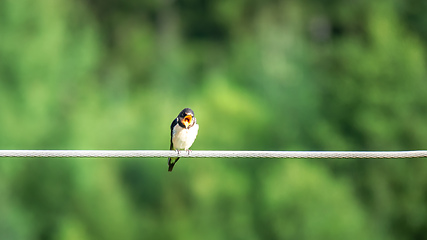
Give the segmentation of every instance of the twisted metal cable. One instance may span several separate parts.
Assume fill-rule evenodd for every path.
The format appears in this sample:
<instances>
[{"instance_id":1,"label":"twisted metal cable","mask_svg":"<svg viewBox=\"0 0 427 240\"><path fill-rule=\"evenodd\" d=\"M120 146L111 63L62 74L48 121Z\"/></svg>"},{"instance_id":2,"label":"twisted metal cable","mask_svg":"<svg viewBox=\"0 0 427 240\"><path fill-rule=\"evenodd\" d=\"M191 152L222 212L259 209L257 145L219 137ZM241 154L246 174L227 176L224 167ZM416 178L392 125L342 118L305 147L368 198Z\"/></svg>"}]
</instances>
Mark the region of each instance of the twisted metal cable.
<instances>
[{"instance_id":1,"label":"twisted metal cable","mask_svg":"<svg viewBox=\"0 0 427 240\"><path fill-rule=\"evenodd\" d=\"M427 157L427 151L423 150L413 151L198 151L200 150L187 152L183 151L178 152L166 150L0 150L0 157L67 157L90 158L127 158L131 157L136 158L148 157L155 158L180 157L201 158L368 158L372 159L379 158L387 159L394 158L418 158Z\"/></svg>"}]
</instances>

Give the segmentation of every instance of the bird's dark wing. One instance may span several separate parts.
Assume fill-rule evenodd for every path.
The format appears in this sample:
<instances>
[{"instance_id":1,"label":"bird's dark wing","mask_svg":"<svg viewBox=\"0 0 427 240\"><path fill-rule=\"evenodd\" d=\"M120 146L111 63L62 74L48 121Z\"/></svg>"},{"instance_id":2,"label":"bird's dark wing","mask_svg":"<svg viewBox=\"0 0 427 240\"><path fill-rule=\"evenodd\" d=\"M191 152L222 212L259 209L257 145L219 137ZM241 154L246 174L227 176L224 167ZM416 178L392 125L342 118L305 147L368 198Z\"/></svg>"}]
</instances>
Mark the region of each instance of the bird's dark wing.
<instances>
[{"instance_id":1,"label":"bird's dark wing","mask_svg":"<svg viewBox=\"0 0 427 240\"><path fill-rule=\"evenodd\" d=\"M173 135L173 130L175 126L176 126L178 122L177 118L175 118L172 123L170 127L171 132L170 145L170 150L174 150L172 141Z\"/></svg>"},{"instance_id":2,"label":"bird's dark wing","mask_svg":"<svg viewBox=\"0 0 427 240\"><path fill-rule=\"evenodd\" d=\"M171 132L170 145L170 150L175 150L173 146L172 140L173 138L173 131L174 127L178 124L178 120L179 119L175 118L170 127ZM171 172L175 164L178 160L180 158L168 158L168 162L169 168L168 166L168 171Z\"/></svg>"},{"instance_id":3,"label":"bird's dark wing","mask_svg":"<svg viewBox=\"0 0 427 240\"><path fill-rule=\"evenodd\" d=\"M178 122L178 118L175 118L171 124L170 129L171 129L171 133L172 135L172 131L174 127Z\"/></svg>"}]
</instances>

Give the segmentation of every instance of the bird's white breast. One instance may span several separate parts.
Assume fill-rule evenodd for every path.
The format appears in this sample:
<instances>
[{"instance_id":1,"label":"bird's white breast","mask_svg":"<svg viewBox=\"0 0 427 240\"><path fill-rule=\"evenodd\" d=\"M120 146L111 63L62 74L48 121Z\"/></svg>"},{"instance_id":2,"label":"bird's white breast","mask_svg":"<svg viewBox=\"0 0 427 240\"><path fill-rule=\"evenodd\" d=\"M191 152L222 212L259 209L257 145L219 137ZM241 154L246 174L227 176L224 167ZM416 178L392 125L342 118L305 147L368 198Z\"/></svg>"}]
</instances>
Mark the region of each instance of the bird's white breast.
<instances>
[{"instance_id":1,"label":"bird's white breast","mask_svg":"<svg viewBox=\"0 0 427 240\"><path fill-rule=\"evenodd\" d=\"M188 150L194 142L198 133L199 128L198 124L194 124L191 128L187 129L183 128L177 124L174 129L173 132L172 142L175 149L182 150Z\"/></svg>"}]
</instances>

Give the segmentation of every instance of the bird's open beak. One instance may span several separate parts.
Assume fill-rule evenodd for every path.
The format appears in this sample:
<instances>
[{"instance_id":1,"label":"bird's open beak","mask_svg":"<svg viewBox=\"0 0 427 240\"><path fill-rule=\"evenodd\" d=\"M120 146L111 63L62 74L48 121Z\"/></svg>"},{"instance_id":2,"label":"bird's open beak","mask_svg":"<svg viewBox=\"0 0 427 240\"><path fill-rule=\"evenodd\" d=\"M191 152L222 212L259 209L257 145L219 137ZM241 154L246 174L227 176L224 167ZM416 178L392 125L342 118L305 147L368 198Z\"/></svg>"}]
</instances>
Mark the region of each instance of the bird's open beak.
<instances>
[{"instance_id":1,"label":"bird's open beak","mask_svg":"<svg viewBox=\"0 0 427 240\"><path fill-rule=\"evenodd\" d=\"M188 128L189 124L190 125L192 121L192 117L191 115L187 115L189 116L184 117L183 121L182 121L186 128Z\"/></svg>"}]
</instances>

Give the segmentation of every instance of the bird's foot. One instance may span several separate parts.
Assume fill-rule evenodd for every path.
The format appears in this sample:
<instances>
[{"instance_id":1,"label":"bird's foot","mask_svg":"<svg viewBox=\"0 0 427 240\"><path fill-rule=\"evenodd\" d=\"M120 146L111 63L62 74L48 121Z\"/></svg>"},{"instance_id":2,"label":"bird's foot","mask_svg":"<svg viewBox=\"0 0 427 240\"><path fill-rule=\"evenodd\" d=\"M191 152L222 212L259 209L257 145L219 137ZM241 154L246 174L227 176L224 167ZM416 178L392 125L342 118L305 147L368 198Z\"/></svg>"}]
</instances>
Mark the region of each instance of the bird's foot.
<instances>
[{"instance_id":1,"label":"bird's foot","mask_svg":"<svg viewBox=\"0 0 427 240\"><path fill-rule=\"evenodd\" d=\"M176 149L175 151L176 151L178 155L180 154L180 150Z\"/></svg>"},{"instance_id":2,"label":"bird's foot","mask_svg":"<svg viewBox=\"0 0 427 240\"><path fill-rule=\"evenodd\" d=\"M186 151L188 156L189 155L190 155L192 151L193 150L187 149Z\"/></svg>"}]
</instances>

